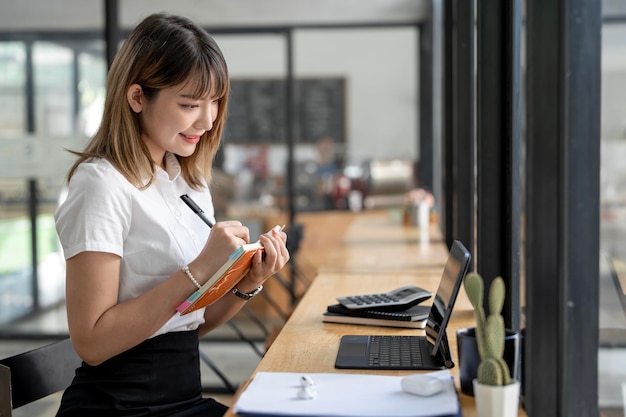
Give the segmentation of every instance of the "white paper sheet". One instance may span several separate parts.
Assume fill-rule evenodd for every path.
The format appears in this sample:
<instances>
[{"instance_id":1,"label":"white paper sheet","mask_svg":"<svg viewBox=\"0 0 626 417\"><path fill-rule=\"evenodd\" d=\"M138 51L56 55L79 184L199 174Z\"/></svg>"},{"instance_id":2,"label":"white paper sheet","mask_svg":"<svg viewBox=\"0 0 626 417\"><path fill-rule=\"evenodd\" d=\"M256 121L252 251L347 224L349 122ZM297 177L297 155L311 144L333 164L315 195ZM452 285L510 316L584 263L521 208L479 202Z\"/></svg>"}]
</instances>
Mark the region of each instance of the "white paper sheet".
<instances>
[{"instance_id":1,"label":"white paper sheet","mask_svg":"<svg viewBox=\"0 0 626 417\"><path fill-rule=\"evenodd\" d=\"M460 408L453 380L448 370L428 373L444 380L445 389L438 394L430 397L421 397L403 392L401 388L401 376L367 375L359 374L310 373L306 375L315 381L316 398L310 399L298 399L298 392L301 387L300 379L304 375L299 373L258 372L233 407L236 413L245 415L296 416L365 417L417 417L457 415Z\"/></svg>"}]
</instances>

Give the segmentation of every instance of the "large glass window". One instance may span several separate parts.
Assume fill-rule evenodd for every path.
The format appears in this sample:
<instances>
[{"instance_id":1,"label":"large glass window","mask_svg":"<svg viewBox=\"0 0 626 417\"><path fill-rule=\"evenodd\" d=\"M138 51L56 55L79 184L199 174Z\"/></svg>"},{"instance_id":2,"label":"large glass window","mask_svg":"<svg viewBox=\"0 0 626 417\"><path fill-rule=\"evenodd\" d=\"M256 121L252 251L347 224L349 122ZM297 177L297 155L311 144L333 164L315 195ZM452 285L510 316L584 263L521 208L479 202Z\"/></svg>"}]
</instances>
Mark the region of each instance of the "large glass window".
<instances>
[{"instance_id":1,"label":"large glass window","mask_svg":"<svg viewBox=\"0 0 626 417\"><path fill-rule=\"evenodd\" d=\"M36 42L33 47L33 56L35 87L35 116L36 132L40 135L58 136L72 134L74 130L73 103L74 94L73 69L74 52L69 48L56 44L45 42Z\"/></svg>"},{"instance_id":2,"label":"large glass window","mask_svg":"<svg viewBox=\"0 0 626 417\"><path fill-rule=\"evenodd\" d=\"M106 75L103 41L84 41L51 42L34 41L29 49L24 42L0 42L0 323L4 323L54 305L64 299L64 263L56 235L53 216L63 189L64 179L72 157L65 149L81 149L87 137L94 132L100 122ZM32 95L27 87L28 62L32 63L33 84ZM29 118L34 121L34 131L29 133L27 123Z\"/></svg>"},{"instance_id":3,"label":"large glass window","mask_svg":"<svg viewBox=\"0 0 626 417\"><path fill-rule=\"evenodd\" d=\"M298 30L293 32L295 103L291 116L295 120L294 159L295 210L348 209L351 191L359 192L354 208L361 208L364 203L401 205L404 192L411 188L417 155L417 28L410 26L403 28ZM23 256L11 258L15 261L23 258L25 271L31 268L29 208L34 184L38 205L38 228L47 225L56 208L69 162L66 148L79 150L99 126L104 98L107 67L103 58L104 42L100 40L33 40L28 49L24 42L3 42L0 48L0 106L11 110L0 115L0 135L4 136L0 180L11 180L15 189L10 216L6 199L0 203L8 223L19 222L25 228ZM241 218L253 228L252 233L262 232L268 217L286 212L288 191L287 164L288 159L286 114L284 106L288 51L286 33L257 35L216 36L229 64L232 81L233 105L244 92L245 118L238 118L242 105L233 106L229 120L242 120L252 126L226 126L223 151L217 159L213 187L217 217ZM38 282L45 281L46 296L59 293L61 281L43 276L56 269L42 268ZM38 247L37 259L40 264L59 251L55 241ZM26 83L28 62L32 62L33 88L30 97ZM27 119L34 121L34 132L25 138ZM27 310L44 298L35 297L24 304ZM30 279L19 279L29 285L26 293L37 291ZM371 48L378 50L379 58L372 61ZM37 239L48 239L42 230ZM6 238L3 243L19 247ZM391 78L398 82L390 84L384 81ZM240 138L240 131L249 134Z\"/></svg>"},{"instance_id":4,"label":"large glass window","mask_svg":"<svg viewBox=\"0 0 626 417\"><path fill-rule=\"evenodd\" d=\"M25 82L25 76L26 54L24 42L0 42L0 135L16 135L25 132L25 115L26 105Z\"/></svg>"},{"instance_id":5,"label":"large glass window","mask_svg":"<svg viewBox=\"0 0 626 417\"><path fill-rule=\"evenodd\" d=\"M217 39L228 60L232 81L229 119L224 139L224 159L220 161L225 187L215 184L219 203L228 198L237 217L241 217L243 208L266 209L286 209L287 177L287 135L291 136L294 144L294 205L297 212L336 209L361 208L362 204L379 205L402 205L404 192L412 188L418 154L417 124L418 105L417 76L417 27L409 26L404 28L387 28L299 29L293 32L294 105L291 116L295 121L295 132L289 132L284 108L287 47L285 34L221 36ZM377 50L377 58L372 60L372 50ZM384 82L390 79L397 80L393 83Z\"/></svg>"},{"instance_id":6,"label":"large glass window","mask_svg":"<svg viewBox=\"0 0 626 417\"><path fill-rule=\"evenodd\" d=\"M32 286L29 278L32 274L30 254L30 228L25 215L26 211L23 203L27 185L24 181L12 178L10 167L4 162L24 152L23 145L13 138L23 136L25 131L26 109L25 76L26 57L25 44L21 42L0 42L0 153L2 161L0 165L0 322L4 322L12 318L26 313L32 305Z\"/></svg>"},{"instance_id":7,"label":"large glass window","mask_svg":"<svg viewBox=\"0 0 626 417\"><path fill-rule=\"evenodd\" d=\"M86 45L83 49L93 52L81 52L78 57L78 83L77 88L79 96L79 106L77 120L76 133L80 135L84 135L88 137L94 134L98 127L102 116L105 93L105 86L107 74L107 66L103 55L104 47L104 41L93 41Z\"/></svg>"},{"instance_id":8,"label":"large glass window","mask_svg":"<svg viewBox=\"0 0 626 417\"><path fill-rule=\"evenodd\" d=\"M600 249L602 253L600 269L600 317L599 382L599 406L608 415L622 415L626 398L626 163L626 107L624 97L626 97L626 20L622 23L605 23L602 35L603 42L602 63L602 96L601 189Z\"/></svg>"}]
</instances>

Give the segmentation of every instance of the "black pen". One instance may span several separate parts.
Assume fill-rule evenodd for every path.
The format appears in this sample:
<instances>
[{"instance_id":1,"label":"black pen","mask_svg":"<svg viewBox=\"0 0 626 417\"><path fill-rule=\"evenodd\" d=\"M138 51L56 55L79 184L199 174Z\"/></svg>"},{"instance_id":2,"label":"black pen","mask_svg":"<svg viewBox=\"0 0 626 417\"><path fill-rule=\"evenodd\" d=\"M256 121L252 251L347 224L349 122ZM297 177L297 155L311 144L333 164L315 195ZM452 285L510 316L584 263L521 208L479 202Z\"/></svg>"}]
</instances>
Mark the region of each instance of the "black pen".
<instances>
[{"instance_id":1,"label":"black pen","mask_svg":"<svg viewBox=\"0 0 626 417\"><path fill-rule=\"evenodd\" d=\"M180 196L180 197L191 210L195 213L211 228L212 228L214 224L206 217L203 211L187 194L184 194Z\"/></svg>"}]
</instances>

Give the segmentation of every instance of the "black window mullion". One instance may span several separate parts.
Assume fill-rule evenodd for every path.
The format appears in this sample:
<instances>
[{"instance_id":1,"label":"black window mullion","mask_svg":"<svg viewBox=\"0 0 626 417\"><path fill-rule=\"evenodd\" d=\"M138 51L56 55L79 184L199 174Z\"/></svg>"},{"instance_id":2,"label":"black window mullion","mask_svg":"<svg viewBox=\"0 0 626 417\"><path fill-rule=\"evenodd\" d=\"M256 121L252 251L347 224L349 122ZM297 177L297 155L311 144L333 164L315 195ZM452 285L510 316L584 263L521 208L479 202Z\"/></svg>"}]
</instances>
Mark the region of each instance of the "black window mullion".
<instances>
[{"instance_id":1,"label":"black window mullion","mask_svg":"<svg viewBox=\"0 0 626 417\"><path fill-rule=\"evenodd\" d=\"M434 148L433 143L433 90L434 86L433 77L433 24L432 19L418 25L419 43L419 75L418 79L419 103L419 132L418 136L419 152L419 161L417 169L417 174L418 186L432 192L434 190L433 167Z\"/></svg>"},{"instance_id":2,"label":"black window mullion","mask_svg":"<svg viewBox=\"0 0 626 417\"><path fill-rule=\"evenodd\" d=\"M103 7L104 7L105 23L106 59L107 57L107 68L110 68L117 53L121 35L119 25L119 7L118 0L104 0Z\"/></svg>"},{"instance_id":3,"label":"black window mullion","mask_svg":"<svg viewBox=\"0 0 626 417\"><path fill-rule=\"evenodd\" d=\"M483 276L487 286L498 276L502 276L506 284L507 292L503 314L507 326L517 330L519 326L519 282L521 179L519 171L521 152L519 113L519 103L521 87L519 78L520 32L521 11L517 0L479 0L477 15L478 51L477 58L478 77L477 136L477 206L477 269Z\"/></svg>"},{"instance_id":4,"label":"black window mullion","mask_svg":"<svg viewBox=\"0 0 626 417\"><path fill-rule=\"evenodd\" d=\"M527 0L527 101L527 129L526 292L527 321L525 348L525 403L529 414L534 417L551 416L598 416L598 335L599 199L601 2L585 0Z\"/></svg>"},{"instance_id":5,"label":"black window mullion","mask_svg":"<svg viewBox=\"0 0 626 417\"><path fill-rule=\"evenodd\" d=\"M453 112L454 116L454 162L456 195L455 208L455 238L461 240L473 253L475 246L475 169L476 161L475 106L476 100L475 81L476 77L475 66L475 1L467 0L456 1L453 14L455 29L453 54L454 64L454 76L453 80L454 92ZM469 269L473 269L474 259L473 260Z\"/></svg>"},{"instance_id":6,"label":"black window mullion","mask_svg":"<svg viewBox=\"0 0 626 417\"><path fill-rule=\"evenodd\" d=\"M450 247L455 239L454 224L454 198L455 200L453 153L453 128L454 124L453 109L454 97L453 90L453 44L453 40L455 31L453 26L453 8L456 0L443 0L442 13L442 29L443 33L442 50L443 71L442 94L442 169L441 173L442 189L442 225L444 237L447 246Z\"/></svg>"}]
</instances>

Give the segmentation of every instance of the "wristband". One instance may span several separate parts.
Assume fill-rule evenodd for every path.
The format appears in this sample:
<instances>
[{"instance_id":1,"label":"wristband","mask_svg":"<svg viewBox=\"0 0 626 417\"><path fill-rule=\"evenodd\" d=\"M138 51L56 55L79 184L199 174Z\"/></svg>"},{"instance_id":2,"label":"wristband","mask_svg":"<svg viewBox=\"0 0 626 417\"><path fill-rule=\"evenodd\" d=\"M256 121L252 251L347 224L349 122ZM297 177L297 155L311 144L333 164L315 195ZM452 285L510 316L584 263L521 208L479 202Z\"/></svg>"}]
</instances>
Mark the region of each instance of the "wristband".
<instances>
[{"instance_id":1,"label":"wristband","mask_svg":"<svg viewBox=\"0 0 626 417\"><path fill-rule=\"evenodd\" d=\"M247 293L244 293L240 291L235 287L232 289L232 293L239 298L240 298L247 301L251 299L258 294L263 290L263 285L260 285L259 287L251 292Z\"/></svg>"}]
</instances>

